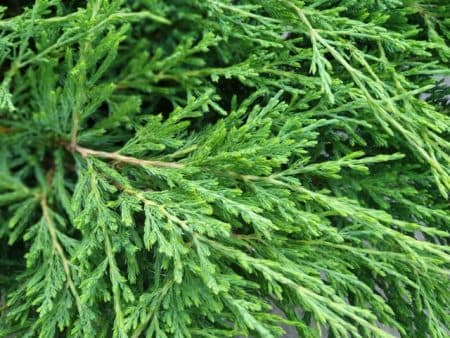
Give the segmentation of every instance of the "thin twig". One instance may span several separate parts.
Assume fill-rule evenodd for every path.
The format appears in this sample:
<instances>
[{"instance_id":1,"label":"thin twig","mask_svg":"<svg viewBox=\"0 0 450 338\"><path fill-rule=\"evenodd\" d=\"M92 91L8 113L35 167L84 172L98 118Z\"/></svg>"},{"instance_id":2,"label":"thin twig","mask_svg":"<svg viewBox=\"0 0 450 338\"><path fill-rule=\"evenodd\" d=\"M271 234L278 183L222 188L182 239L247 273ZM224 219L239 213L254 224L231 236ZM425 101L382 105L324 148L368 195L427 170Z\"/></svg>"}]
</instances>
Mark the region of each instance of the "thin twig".
<instances>
[{"instance_id":1,"label":"thin twig","mask_svg":"<svg viewBox=\"0 0 450 338\"><path fill-rule=\"evenodd\" d=\"M124 316L122 311L122 307L120 287L116 274L120 273L117 264L113 250L113 246L109 235L107 226L105 222L101 220L100 225L103 235L105 252L107 257L109 269L109 276L112 286L114 306L115 318L115 326L117 325L118 332L120 337L124 337L126 336L124 324ZM96 200L98 204L102 203L100 195L93 175L91 178L91 186Z\"/></svg>"},{"instance_id":2,"label":"thin twig","mask_svg":"<svg viewBox=\"0 0 450 338\"><path fill-rule=\"evenodd\" d=\"M7 127L0 126L0 134L7 134L12 132L12 129Z\"/></svg>"},{"instance_id":3,"label":"thin twig","mask_svg":"<svg viewBox=\"0 0 450 338\"><path fill-rule=\"evenodd\" d=\"M73 114L73 126L71 131L70 144L71 147L75 147L77 143L77 136L78 132L79 120L78 112L76 110Z\"/></svg>"},{"instance_id":4,"label":"thin twig","mask_svg":"<svg viewBox=\"0 0 450 338\"><path fill-rule=\"evenodd\" d=\"M134 157L122 155L116 152L109 152L101 151L83 147L76 144L70 144L68 147L70 151L77 152L84 157L92 156L102 158L110 159L118 162L127 163L133 165L141 166L174 168L182 168L185 166L183 164L176 162L168 162L153 160L147 160L139 159Z\"/></svg>"},{"instance_id":5,"label":"thin twig","mask_svg":"<svg viewBox=\"0 0 450 338\"><path fill-rule=\"evenodd\" d=\"M40 201L41 206L44 220L45 220L46 224L52 240L52 243L60 258L66 275L67 284L73 296L74 296L77 308L80 315L82 314L82 310L81 299L77 291L74 283L71 276L70 265L68 260L66 257L63 249L57 238L57 231L54 224L52 219L49 214L49 209L46 198L47 197L43 196Z\"/></svg>"}]
</instances>

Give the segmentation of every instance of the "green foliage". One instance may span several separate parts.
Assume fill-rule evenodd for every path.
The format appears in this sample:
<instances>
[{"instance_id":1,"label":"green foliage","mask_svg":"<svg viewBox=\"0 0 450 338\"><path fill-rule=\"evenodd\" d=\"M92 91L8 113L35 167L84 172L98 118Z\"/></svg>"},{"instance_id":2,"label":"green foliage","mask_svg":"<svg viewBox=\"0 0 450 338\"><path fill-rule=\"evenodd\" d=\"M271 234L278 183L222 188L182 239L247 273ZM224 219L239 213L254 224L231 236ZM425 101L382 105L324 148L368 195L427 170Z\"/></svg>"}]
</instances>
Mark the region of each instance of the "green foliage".
<instances>
[{"instance_id":1,"label":"green foliage","mask_svg":"<svg viewBox=\"0 0 450 338\"><path fill-rule=\"evenodd\" d=\"M0 10L0 337L282 337L286 325L303 337L364 337L390 337L387 326L404 337L447 338L450 319L448 280L449 259L450 121L446 100L449 90L441 84L441 76L449 75L450 7L447 0L240 0L70 0L36 0L22 3L8 1Z\"/></svg>"}]
</instances>

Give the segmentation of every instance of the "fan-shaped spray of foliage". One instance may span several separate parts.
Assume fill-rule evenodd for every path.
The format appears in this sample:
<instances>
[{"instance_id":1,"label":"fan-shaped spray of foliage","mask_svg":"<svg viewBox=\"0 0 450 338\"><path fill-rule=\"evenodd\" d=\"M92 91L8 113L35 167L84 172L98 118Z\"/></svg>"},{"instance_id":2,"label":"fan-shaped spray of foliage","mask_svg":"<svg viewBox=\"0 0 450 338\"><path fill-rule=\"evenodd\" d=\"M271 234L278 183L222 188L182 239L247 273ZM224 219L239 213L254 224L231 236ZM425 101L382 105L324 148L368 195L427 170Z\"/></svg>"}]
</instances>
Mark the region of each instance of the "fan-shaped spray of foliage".
<instances>
[{"instance_id":1,"label":"fan-shaped spray of foliage","mask_svg":"<svg viewBox=\"0 0 450 338\"><path fill-rule=\"evenodd\" d=\"M37 0L24 3L9 1L1 8L0 43L0 326L0 337L280 337L286 325L303 337L320 337L326 330L330 337L389 337L387 326L404 337L447 337L449 319L448 246L450 171L450 120L445 100L446 90L433 75L449 75L450 6L446 0L239 0L70 0ZM431 93L427 101L420 100L421 93Z\"/></svg>"}]
</instances>

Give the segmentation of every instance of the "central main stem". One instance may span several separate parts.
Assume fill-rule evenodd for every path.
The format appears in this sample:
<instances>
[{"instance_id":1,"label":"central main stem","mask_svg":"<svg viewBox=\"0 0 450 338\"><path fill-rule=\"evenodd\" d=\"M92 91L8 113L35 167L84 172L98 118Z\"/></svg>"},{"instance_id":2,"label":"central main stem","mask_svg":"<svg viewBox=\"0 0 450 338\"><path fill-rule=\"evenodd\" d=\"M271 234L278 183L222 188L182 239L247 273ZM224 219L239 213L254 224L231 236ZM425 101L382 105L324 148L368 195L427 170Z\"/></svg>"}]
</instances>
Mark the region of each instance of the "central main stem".
<instances>
[{"instance_id":1,"label":"central main stem","mask_svg":"<svg viewBox=\"0 0 450 338\"><path fill-rule=\"evenodd\" d=\"M134 157L122 155L117 152L109 152L101 151L83 147L77 144L70 143L67 147L70 151L79 153L84 157L90 156L108 159L139 166L163 167L170 168L183 168L185 165L175 162L168 162L153 160L149 160L139 159Z\"/></svg>"}]
</instances>

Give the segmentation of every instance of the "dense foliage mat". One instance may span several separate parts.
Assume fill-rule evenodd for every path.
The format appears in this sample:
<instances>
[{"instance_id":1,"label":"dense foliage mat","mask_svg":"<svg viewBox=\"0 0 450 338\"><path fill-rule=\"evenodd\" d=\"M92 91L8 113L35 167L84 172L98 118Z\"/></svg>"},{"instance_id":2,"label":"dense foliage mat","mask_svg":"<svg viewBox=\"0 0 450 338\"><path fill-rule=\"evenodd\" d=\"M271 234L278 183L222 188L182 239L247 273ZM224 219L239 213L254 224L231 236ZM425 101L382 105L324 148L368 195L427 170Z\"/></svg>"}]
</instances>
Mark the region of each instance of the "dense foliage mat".
<instances>
[{"instance_id":1,"label":"dense foliage mat","mask_svg":"<svg viewBox=\"0 0 450 338\"><path fill-rule=\"evenodd\" d=\"M450 120L440 76L450 73L450 6L448 0L86 0L39 0L31 1L2 1L0 27L0 337L279 337L287 327L302 337L319 337L327 331L330 337L389 337L393 331L405 337L448 337L449 309L449 262Z\"/></svg>"}]
</instances>

